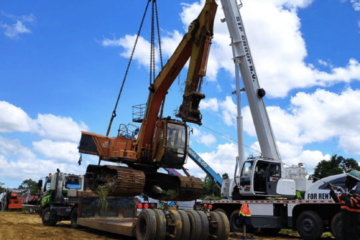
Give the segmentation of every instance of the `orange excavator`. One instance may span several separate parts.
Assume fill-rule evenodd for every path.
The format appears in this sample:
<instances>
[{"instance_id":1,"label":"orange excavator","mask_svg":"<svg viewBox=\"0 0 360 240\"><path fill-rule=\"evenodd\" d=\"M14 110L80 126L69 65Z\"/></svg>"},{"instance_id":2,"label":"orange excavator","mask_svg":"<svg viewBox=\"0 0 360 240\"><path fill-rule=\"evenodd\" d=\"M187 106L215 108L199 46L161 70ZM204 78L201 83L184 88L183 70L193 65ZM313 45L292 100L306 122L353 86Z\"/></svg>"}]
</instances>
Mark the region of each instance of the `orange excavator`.
<instances>
[{"instance_id":1,"label":"orange excavator","mask_svg":"<svg viewBox=\"0 0 360 240\"><path fill-rule=\"evenodd\" d=\"M108 135L114 114L110 122L107 136L86 132L82 132L79 149L79 153L85 153L99 156L99 165L88 165L85 177L90 187L102 185L111 182L112 189L107 195L128 197L137 195L143 192L150 197L161 200L174 200L185 201L197 199L202 195L202 181L198 178L189 176L183 167L188 152L189 134L187 122L201 125L202 116L199 110L199 102L206 96L200 92L203 79L206 74L206 68L213 32L213 25L217 7L215 0L207 0L200 14L192 23L175 51L149 88L149 95L144 116L136 121L143 123L137 137L130 137L126 134L119 133L117 137L108 137ZM167 92L186 63L190 59L183 100L177 115L183 121L162 117L162 110ZM168 168L183 169L188 176L173 176L156 172L160 168ZM100 165L101 161L126 164L127 167L108 165Z\"/></svg>"}]
</instances>

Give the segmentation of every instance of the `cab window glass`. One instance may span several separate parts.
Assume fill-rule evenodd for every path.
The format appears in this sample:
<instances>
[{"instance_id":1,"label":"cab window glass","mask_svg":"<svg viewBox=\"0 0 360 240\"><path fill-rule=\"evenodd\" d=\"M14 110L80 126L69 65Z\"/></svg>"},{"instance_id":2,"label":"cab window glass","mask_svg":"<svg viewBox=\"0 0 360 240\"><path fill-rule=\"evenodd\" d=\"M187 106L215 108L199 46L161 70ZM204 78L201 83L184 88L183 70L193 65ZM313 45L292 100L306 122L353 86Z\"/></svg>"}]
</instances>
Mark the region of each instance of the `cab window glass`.
<instances>
[{"instance_id":1,"label":"cab window glass","mask_svg":"<svg viewBox=\"0 0 360 240\"><path fill-rule=\"evenodd\" d=\"M271 164L269 170L269 176L272 177L280 177L281 171L280 165Z\"/></svg>"},{"instance_id":2,"label":"cab window glass","mask_svg":"<svg viewBox=\"0 0 360 240\"><path fill-rule=\"evenodd\" d=\"M67 178L65 181L65 187L68 189L81 189L81 185L80 180L79 178Z\"/></svg>"}]
</instances>

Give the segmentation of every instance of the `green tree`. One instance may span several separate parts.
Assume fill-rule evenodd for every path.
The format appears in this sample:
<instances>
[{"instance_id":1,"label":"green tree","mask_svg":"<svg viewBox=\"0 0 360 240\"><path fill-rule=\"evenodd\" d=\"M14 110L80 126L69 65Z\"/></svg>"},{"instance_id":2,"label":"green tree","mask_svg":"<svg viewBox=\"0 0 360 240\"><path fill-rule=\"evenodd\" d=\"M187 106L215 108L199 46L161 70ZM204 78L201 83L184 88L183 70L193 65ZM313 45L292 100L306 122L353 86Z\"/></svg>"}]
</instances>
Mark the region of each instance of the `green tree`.
<instances>
[{"instance_id":1,"label":"green tree","mask_svg":"<svg viewBox=\"0 0 360 240\"><path fill-rule=\"evenodd\" d=\"M320 179L329 176L339 174L346 172L347 172L353 169L360 170L360 168L357 162L357 161L352 158L349 158L345 159L345 158L341 156L333 155L329 161L325 160L323 160L319 162L315 169L313 176Z\"/></svg>"},{"instance_id":2,"label":"green tree","mask_svg":"<svg viewBox=\"0 0 360 240\"><path fill-rule=\"evenodd\" d=\"M5 184L0 182L0 193L4 192L6 189L2 186L5 186L3 185Z\"/></svg>"},{"instance_id":3,"label":"green tree","mask_svg":"<svg viewBox=\"0 0 360 240\"><path fill-rule=\"evenodd\" d=\"M38 189L37 182L36 182L31 179L26 179L28 180L24 180L18 188L21 189L30 189L31 194L35 194L38 193Z\"/></svg>"},{"instance_id":4,"label":"green tree","mask_svg":"<svg viewBox=\"0 0 360 240\"><path fill-rule=\"evenodd\" d=\"M222 176L223 181L224 180L229 178L229 175L226 173L225 172Z\"/></svg>"}]
</instances>

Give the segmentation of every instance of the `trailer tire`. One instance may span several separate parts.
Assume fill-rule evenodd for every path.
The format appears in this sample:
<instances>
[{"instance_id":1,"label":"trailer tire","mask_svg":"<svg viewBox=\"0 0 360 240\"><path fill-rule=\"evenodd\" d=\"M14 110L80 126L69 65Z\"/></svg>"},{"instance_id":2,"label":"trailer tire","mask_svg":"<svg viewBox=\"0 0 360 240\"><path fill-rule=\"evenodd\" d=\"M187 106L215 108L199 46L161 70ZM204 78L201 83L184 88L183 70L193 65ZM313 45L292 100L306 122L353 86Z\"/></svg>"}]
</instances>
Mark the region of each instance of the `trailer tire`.
<instances>
[{"instance_id":1,"label":"trailer tire","mask_svg":"<svg viewBox=\"0 0 360 240\"><path fill-rule=\"evenodd\" d=\"M186 211L186 212L189 218L190 224L190 233L189 240L198 240L200 239L201 229L201 219L199 214L194 210L193 210Z\"/></svg>"},{"instance_id":2,"label":"trailer tire","mask_svg":"<svg viewBox=\"0 0 360 240\"><path fill-rule=\"evenodd\" d=\"M43 210L45 211L42 211L42 221L44 226L55 226L57 222L57 221L51 218L51 214L50 207L48 207Z\"/></svg>"},{"instance_id":3,"label":"trailer tire","mask_svg":"<svg viewBox=\"0 0 360 240\"><path fill-rule=\"evenodd\" d=\"M221 212L218 212L218 213L222 218L223 222L223 226L225 233L224 233L226 237L224 237L225 240L228 239L230 232L230 227L229 220L226 214Z\"/></svg>"},{"instance_id":4,"label":"trailer tire","mask_svg":"<svg viewBox=\"0 0 360 240\"><path fill-rule=\"evenodd\" d=\"M331 225L331 231L336 240L342 240L342 225L341 212L339 212L332 218Z\"/></svg>"},{"instance_id":5,"label":"trailer tire","mask_svg":"<svg viewBox=\"0 0 360 240\"><path fill-rule=\"evenodd\" d=\"M80 227L77 223L77 212L78 208L76 206L71 213L70 217L71 223L71 227L74 229L78 229Z\"/></svg>"},{"instance_id":6,"label":"trailer tire","mask_svg":"<svg viewBox=\"0 0 360 240\"><path fill-rule=\"evenodd\" d=\"M317 213L313 211L303 211L299 216L297 220L297 229L301 237L306 240L315 240L320 239L324 229L324 225L323 221Z\"/></svg>"},{"instance_id":7,"label":"trailer tire","mask_svg":"<svg viewBox=\"0 0 360 240\"><path fill-rule=\"evenodd\" d=\"M180 215L178 211L174 210L170 210L170 217L172 222L170 226L168 222L167 229L167 230L170 234L174 235L174 238L171 239L175 240L179 240L181 239L182 229L182 223Z\"/></svg>"},{"instance_id":8,"label":"trailer tire","mask_svg":"<svg viewBox=\"0 0 360 240\"><path fill-rule=\"evenodd\" d=\"M215 226L212 224L210 224L210 229L209 231L210 235L210 239L215 240L227 240L228 238L229 232L230 230L227 218L223 213L215 212L211 212L210 214L211 222L217 222L217 225ZM224 215L226 220L225 222L224 220Z\"/></svg>"},{"instance_id":9,"label":"trailer tire","mask_svg":"<svg viewBox=\"0 0 360 240\"><path fill-rule=\"evenodd\" d=\"M203 240L207 240L209 236L209 223L208 219L206 215L203 211L197 211L197 212L199 215L201 219L201 230L200 239Z\"/></svg>"},{"instance_id":10,"label":"trailer tire","mask_svg":"<svg viewBox=\"0 0 360 240\"><path fill-rule=\"evenodd\" d=\"M165 215L163 211L159 209L154 209L154 212L156 216L157 228L156 235L155 239L160 240L164 240L166 236L166 219Z\"/></svg>"},{"instance_id":11,"label":"trailer tire","mask_svg":"<svg viewBox=\"0 0 360 240\"><path fill-rule=\"evenodd\" d=\"M153 210L149 209L145 209L143 210L142 210L137 220L135 231L136 239L139 240L151 240L155 239L157 227L157 223L155 214Z\"/></svg>"},{"instance_id":12,"label":"trailer tire","mask_svg":"<svg viewBox=\"0 0 360 240\"><path fill-rule=\"evenodd\" d=\"M179 213L182 221L182 229L181 240L188 240L190 235L190 223L189 218L187 214L184 210L178 210Z\"/></svg>"},{"instance_id":13,"label":"trailer tire","mask_svg":"<svg viewBox=\"0 0 360 240\"><path fill-rule=\"evenodd\" d=\"M213 211L216 212L221 212L225 214L227 217L227 215L226 211L222 208L217 208Z\"/></svg>"}]
</instances>

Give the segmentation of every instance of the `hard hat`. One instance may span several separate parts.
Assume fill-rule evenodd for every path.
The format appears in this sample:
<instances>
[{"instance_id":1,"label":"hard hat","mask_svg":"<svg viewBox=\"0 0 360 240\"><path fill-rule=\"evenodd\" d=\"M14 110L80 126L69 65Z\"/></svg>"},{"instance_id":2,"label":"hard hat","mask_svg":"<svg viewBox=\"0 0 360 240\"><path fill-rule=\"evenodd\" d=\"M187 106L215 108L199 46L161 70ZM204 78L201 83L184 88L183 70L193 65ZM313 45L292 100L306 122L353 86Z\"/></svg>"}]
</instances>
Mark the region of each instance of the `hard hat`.
<instances>
[{"instance_id":1,"label":"hard hat","mask_svg":"<svg viewBox=\"0 0 360 240\"><path fill-rule=\"evenodd\" d=\"M360 172L356 170L352 170L346 174L348 175L346 176L349 176L359 181L360 181Z\"/></svg>"}]
</instances>

